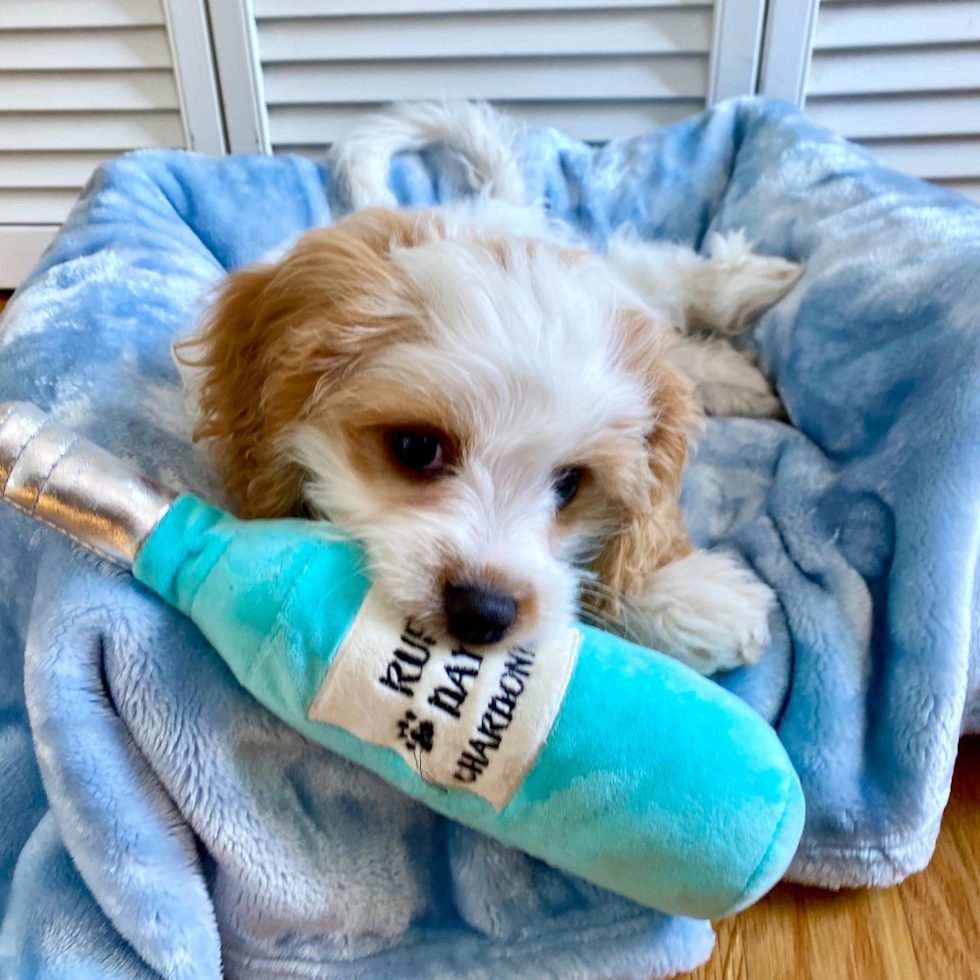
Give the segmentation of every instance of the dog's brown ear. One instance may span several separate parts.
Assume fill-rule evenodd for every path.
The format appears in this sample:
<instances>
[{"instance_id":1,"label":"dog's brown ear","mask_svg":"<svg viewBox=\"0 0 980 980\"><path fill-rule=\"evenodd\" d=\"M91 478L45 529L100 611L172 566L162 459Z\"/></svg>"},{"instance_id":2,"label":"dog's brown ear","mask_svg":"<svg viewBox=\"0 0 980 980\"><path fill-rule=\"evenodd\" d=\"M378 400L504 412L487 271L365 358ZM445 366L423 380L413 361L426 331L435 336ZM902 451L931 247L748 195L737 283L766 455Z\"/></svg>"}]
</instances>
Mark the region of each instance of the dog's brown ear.
<instances>
[{"instance_id":1,"label":"dog's brown ear","mask_svg":"<svg viewBox=\"0 0 980 980\"><path fill-rule=\"evenodd\" d=\"M408 324L404 284L399 281L389 257L394 246L410 247L440 233L437 217L424 213L403 213L371 209L353 215L333 227L313 230L302 237L282 262L247 267L226 277L194 336L176 347L177 358L194 372L200 415L194 439L208 439L211 458L230 496L244 516L279 517L301 512L303 471L285 455L285 435L293 424L304 419L316 394L344 376L356 361Z\"/></svg>"},{"instance_id":2,"label":"dog's brown ear","mask_svg":"<svg viewBox=\"0 0 980 980\"><path fill-rule=\"evenodd\" d=\"M301 379L279 391L280 359L276 346L285 342L286 312L275 300L274 284L280 269L275 265L258 265L234 272L222 282L195 335L174 348L178 359L194 371L199 417L193 438L209 440L209 456L226 489L242 516L285 516L293 512L298 503L300 473L278 459L277 442L278 427L300 414L306 397Z\"/></svg>"},{"instance_id":3,"label":"dog's brown ear","mask_svg":"<svg viewBox=\"0 0 980 980\"><path fill-rule=\"evenodd\" d=\"M689 437L703 422L692 397L693 386L689 378L671 362L670 353L672 331L658 324L643 310L630 309L620 312L620 324L624 339L623 347L633 370L639 371L645 379L651 399L653 424L646 443L646 464L641 492L624 508L620 524L594 562L592 569L613 594L641 593L654 572L667 563L690 553L692 548L686 532L679 503L682 473L687 457Z\"/></svg>"}]
</instances>

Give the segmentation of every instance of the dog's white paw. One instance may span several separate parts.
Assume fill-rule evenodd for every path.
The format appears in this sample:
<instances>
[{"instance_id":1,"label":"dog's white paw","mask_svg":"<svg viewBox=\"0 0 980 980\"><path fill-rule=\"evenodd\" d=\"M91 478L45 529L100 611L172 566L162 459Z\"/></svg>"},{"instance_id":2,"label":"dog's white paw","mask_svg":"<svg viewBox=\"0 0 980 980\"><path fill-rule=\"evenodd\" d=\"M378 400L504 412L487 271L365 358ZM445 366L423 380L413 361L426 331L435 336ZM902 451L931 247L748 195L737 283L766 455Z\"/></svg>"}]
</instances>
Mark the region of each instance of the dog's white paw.
<instances>
[{"instance_id":1,"label":"dog's white paw","mask_svg":"<svg viewBox=\"0 0 980 980\"><path fill-rule=\"evenodd\" d=\"M746 568L724 553L697 551L658 570L644 596L630 596L630 628L642 643L674 657L703 674L708 674L758 662L769 641L768 615L775 602L772 591Z\"/></svg>"},{"instance_id":2,"label":"dog's white paw","mask_svg":"<svg viewBox=\"0 0 980 980\"><path fill-rule=\"evenodd\" d=\"M742 231L723 235L714 232L707 241L708 265L713 282L714 293L711 306L715 309L710 326L714 331L730 336L745 332L757 318L786 295L802 275L804 266L777 256L758 255L752 251Z\"/></svg>"},{"instance_id":3,"label":"dog's white paw","mask_svg":"<svg viewBox=\"0 0 980 980\"><path fill-rule=\"evenodd\" d=\"M708 393L707 401L717 403L714 409L705 406L705 411L709 414L717 416L727 416L785 418L785 411L779 397L764 374L758 368L748 365L749 371L739 373L737 381L729 385L721 385L719 390Z\"/></svg>"},{"instance_id":4,"label":"dog's white paw","mask_svg":"<svg viewBox=\"0 0 980 980\"><path fill-rule=\"evenodd\" d=\"M785 418L785 410L778 396L762 373L756 371L757 377L747 384L744 379L731 383L721 382L712 386L696 386L695 399L706 415L720 417Z\"/></svg>"},{"instance_id":5,"label":"dog's white paw","mask_svg":"<svg viewBox=\"0 0 980 980\"><path fill-rule=\"evenodd\" d=\"M780 417L784 415L782 403L768 379L754 363L751 355L729 348L724 354L714 353L719 359L709 383L696 384L695 395L706 414L713 416L760 417Z\"/></svg>"},{"instance_id":6,"label":"dog's white paw","mask_svg":"<svg viewBox=\"0 0 980 980\"><path fill-rule=\"evenodd\" d=\"M755 353L736 351L727 341L680 338L673 351L673 360L695 384L694 397L702 411L712 416L782 417L784 413L780 400L764 374L755 365Z\"/></svg>"}]
</instances>

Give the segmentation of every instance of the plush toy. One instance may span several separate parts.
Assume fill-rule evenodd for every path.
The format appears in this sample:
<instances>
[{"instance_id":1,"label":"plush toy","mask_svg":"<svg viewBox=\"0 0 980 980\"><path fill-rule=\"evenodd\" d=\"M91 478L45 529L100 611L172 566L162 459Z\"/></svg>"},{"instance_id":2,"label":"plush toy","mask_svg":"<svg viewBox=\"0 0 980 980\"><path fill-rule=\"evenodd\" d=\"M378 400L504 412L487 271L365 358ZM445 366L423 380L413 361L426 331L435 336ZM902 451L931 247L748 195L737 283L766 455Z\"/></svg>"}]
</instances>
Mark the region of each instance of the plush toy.
<instances>
[{"instance_id":1,"label":"plush toy","mask_svg":"<svg viewBox=\"0 0 980 980\"><path fill-rule=\"evenodd\" d=\"M132 569L134 578L192 619L247 690L276 715L307 737L373 771L420 803L569 872L660 910L702 918L722 917L755 901L780 878L796 850L805 809L799 781L773 729L743 702L674 660L582 624L540 646L491 654L449 645L396 614L371 587L358 546L324 524L297 520L242 522L188 494L177 497L26 404L0 404L0 492L10 504L102 556Z\"/></svg>"}]
</instances>

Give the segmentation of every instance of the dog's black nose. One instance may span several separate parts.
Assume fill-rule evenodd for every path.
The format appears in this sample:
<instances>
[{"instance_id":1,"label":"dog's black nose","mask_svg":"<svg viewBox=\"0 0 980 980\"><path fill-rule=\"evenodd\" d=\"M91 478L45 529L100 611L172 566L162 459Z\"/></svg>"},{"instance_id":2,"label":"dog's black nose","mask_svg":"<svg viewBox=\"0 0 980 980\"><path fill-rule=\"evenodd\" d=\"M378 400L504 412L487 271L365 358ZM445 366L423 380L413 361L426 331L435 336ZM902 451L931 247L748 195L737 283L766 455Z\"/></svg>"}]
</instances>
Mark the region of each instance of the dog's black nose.
<instances>
[{"instance_id":1,"label":"dog's black nose","mask_svg":"<svg viewBox=\"0 0 980 980\"><path fill-rule=\"evenodd\" d=\"M480 645L495 643L501 640L517 619L517 602L512 596L490 592L473 585L463 584L449 584L445 590L445 604L448 627L453 636L464 643Z\"/></svg>"}]
</instances>

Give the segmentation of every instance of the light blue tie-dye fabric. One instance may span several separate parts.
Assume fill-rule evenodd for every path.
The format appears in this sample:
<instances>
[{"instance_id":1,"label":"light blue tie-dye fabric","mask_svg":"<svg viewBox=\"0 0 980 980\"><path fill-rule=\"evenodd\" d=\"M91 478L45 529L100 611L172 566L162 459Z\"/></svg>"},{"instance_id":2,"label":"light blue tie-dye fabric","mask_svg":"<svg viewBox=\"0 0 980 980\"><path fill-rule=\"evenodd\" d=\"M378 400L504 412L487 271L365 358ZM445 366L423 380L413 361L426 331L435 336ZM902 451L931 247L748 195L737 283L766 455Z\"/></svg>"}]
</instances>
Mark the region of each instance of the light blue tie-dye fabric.
<instances>
[{"instance_id":1,"label":"light blue tie-dye fabric","mask_svg":"<svg viewBox=\"0 0 980 980\"><path fill-rule=\"evenodd\" d=\"M801 880L824 884L889 883L924 865L933 848L960 733L980 728L976 561L980 542L980 210L961 197L900 176L779 104L744 100L646 137L596 150L551 132L529 134L524 143L530 185L600 246L610 230L628 220L644 235L699 245L708 231L745 227L758 249L806 261L804 280L754 331L761 361L779 385L794 427L770 421L711 421L685 482L685 503L695 538L739 550L780 596L773 643L762 664L722 679L776 724L808 794L808 826L792 873ZM712 943L709 925L646 912L448 823L282 726L245 694L187 621L19 514L0 513L0 978L25 978L276 977L481 980L663 976L704 959ZM0 399L28 399L171 484L220 499L203 459L189 447L189 424L168 352L171 337L189 327L204 290L222 274L340 211L325 171L304 160L251 157L210 160L179 153L143 153L100 169L53 247L0 323ZM436 155L399 160L391 178L402 200L418 205L454 195L458 175Z\"/></svg>"}]
</instances>

